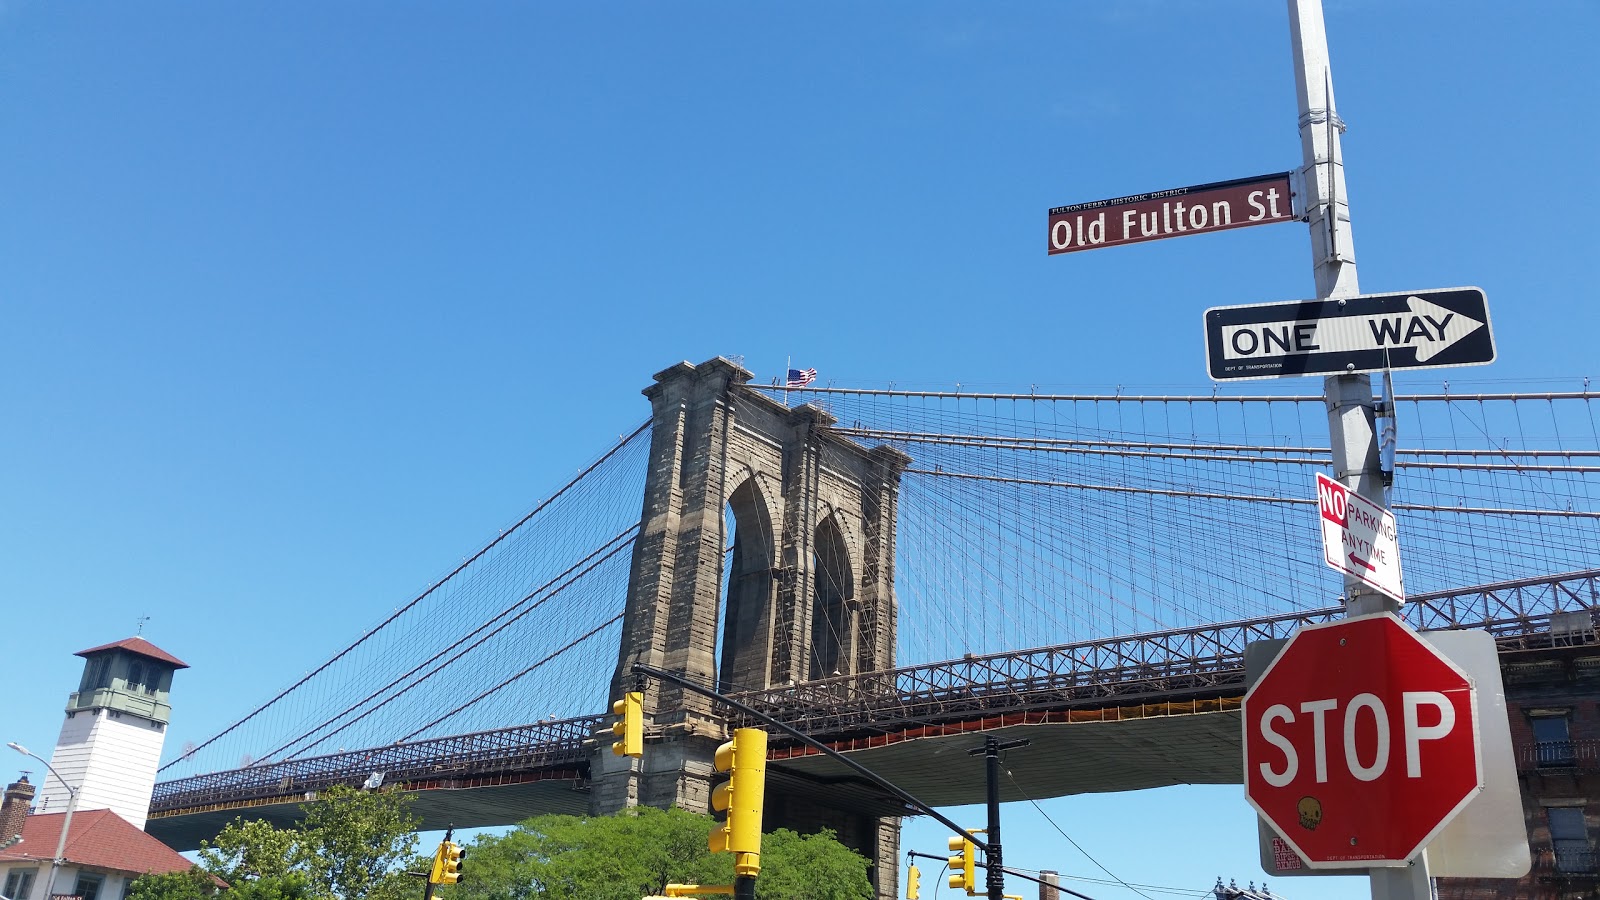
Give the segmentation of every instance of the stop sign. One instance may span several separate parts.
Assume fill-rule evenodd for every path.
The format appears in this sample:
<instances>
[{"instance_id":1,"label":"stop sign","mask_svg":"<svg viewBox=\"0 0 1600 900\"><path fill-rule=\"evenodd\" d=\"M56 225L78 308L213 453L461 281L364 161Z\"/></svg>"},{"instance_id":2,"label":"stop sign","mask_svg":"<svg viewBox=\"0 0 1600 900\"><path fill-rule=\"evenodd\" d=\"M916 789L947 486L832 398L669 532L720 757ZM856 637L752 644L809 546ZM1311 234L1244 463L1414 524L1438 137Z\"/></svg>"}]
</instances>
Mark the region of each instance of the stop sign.
<instances>
[{"instance_id":1,"label":"stop sign","mask_svg":"<svg viewBox=\"0 0 1600 900\"><path fill-rule=\"evenodd\" d=\"M1252 805L1312 867L1395 865L1409 861L1482 787L1475 690L1472 680L1394 615L1380 615L1300 628L1243 699L1246 796Z\"/></svg>"}]
</instances>

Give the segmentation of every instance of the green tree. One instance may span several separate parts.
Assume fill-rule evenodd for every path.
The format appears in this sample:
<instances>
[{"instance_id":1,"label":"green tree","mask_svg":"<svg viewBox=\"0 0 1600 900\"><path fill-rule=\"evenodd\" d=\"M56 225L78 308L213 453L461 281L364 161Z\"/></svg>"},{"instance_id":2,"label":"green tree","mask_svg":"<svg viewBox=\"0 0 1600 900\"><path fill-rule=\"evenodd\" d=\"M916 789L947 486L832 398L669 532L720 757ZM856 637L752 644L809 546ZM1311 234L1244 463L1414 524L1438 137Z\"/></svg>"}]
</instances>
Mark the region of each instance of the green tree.
<instances>
[{"instance_id":1,"label":"green tree","mask_svg":"<svg viewBox=\"0 0 1600 900\"><path fill-rule=\"evenodd\" d=\"M761 900L856 900L875 896L868 877L869 862L864 857L840 843L830 830L808 835L801 835L787 829L778 829L763 836L761 876L757 879L757 897Z\"/></svg>"},{"instance_id":2,"label":"green tree","mask_svg":"<svg viewBox=\"0 0 1600 900\"><path fill-rule=\"evenodd\" d=\"M331 896L345 900L381 899L388 896L404 896L403 886L415 886L415 880L408 882L396 868L411 857L418 840L416 833L421 819L409 811L410 798L396 790L363 791L342 787L322 793L317 802L303 806L305 818L297 829L302 836L301 850L313 863L305 870L316 886Z\"/></svg>"},{"instance_id":3,"label":"green tree","mask_svg":"<svg viewBox=\"0 0 1600 900\"><path fill-rule=\"evenodd\" d=\"M203 842L200 856L205 869L233 886L262 880L276 881L284 878L301 864L302 847L297 828L280 829L263 820L245 820L241 817L228 824L213 840Z\"/></svg>"},{"instance_id":4,"label":"green tree","mask_svg":"<svg viewBox=\"0 0 1600 900\"><path fill-rule=\"evenodd\" d=\"M440 890L442 900L634 900L643 896L662 893L667 883L731 884L733 877L731 854L710 854L706 843L714 821L685 811L638 808L608 817L541 816L525 821L502 836L479 835L469 850L461 884ZM830 832L803 837L782 828L763 837L762 873L757 882L757 896L763 900L863 900L872 896L865 859L837 842Z\"/></svg>"},{"instance_id":5,"label":"green tree","mask_svg":"<svg viewBox=\"0 0 1600 900\"><path fill-rule=\"evenodd\" d=\"M178 875L145 876L132 883L129 896L138 900L191 900L206 896L214 875L228 885L226 900L416 900L420 882L399 872L399 865L409 859L416 845L419 819L408 811L409 798L397 791L362 791L337 785L321 793L318 800L301 805L302 820L291 828L278 828L266 822L236 819L212 840L201 844L201 867Z\"/></svg>"},{"instance_id":6,"label":"green tree","mask_svg":"<svg viewBox=\"0 0 1600 900\"><path fill-rule=\"evenodd\" d=\"M148 874L140 877L133 882L126 895L125 900L204 900L217 892L218 888L212 875L197 867L192 867L188 871L159 874Z\"/></svg>"}]
</instances>

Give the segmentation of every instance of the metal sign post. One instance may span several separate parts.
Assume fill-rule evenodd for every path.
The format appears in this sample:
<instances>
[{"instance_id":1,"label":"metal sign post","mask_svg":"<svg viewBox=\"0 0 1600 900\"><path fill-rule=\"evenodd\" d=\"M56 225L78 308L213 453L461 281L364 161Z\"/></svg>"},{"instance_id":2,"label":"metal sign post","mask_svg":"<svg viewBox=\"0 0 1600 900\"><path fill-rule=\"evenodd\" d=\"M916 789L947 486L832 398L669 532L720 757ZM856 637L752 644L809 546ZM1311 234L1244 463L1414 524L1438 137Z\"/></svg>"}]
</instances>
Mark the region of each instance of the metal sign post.
<instances>
[{"instance_id":1,"label":"metal sign post","mask_svg":"<svg viewBox=\"0 0 1600 900\"><path fill-rule=\"evenodd\" d=\"M1339 138L1343 125L1336 112L1321 0L1288 0L1304 176L1317 300L1336 300L1358 296L1359 292ZM1351 491L1381 506L1384 500L1371 380L1367 374L1329 375L1324 382L1335 478ZM1426 857L1422 852L1407 868L1370 868L1371 896L1376 900L1426 900L1430 896ZM1348 575L1345 580L1347 615L1351 617L1398 611L1399 603Z\"/></svg>"}]
</instances>

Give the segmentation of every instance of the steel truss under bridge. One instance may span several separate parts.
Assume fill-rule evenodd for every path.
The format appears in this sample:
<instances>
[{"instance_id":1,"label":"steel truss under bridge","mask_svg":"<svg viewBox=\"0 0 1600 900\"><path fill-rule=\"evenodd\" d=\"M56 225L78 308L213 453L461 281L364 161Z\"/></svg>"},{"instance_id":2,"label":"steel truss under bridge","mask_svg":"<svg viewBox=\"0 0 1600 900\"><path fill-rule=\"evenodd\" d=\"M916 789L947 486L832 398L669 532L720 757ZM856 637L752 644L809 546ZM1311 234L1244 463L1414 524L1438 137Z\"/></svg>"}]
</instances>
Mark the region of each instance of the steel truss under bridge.
<instances>
[{"instance_id":1,"label":"steel truss under bridge","mask_svg":"<svg viewBox=\"0 0 1600 900\"><path fill-rule=\"evenodd\" d=\"M1340 618L1342 606L1262 618L995 654L810 682L786 688L739 694L739 699L819 739L843 743L989 716L1240 696L1244 686L1243 653L1249 642L1288 637L1296 628ZM558 770L581 778L594 747L592 735L610 720L601 714L246 767L157 784L150 811L158 817L302 797L335 784L360 785L378 773L385 783L420 786L446 779L483 779ZM1543 578L1509 581L1411 597L1404 610L1408 621L1424 630L1483 628L1494 635L1503 651L1534 650L1595 641L1595 616L1600 610L1600 568Z\"/></svg>"},{"instance_id":2,"label":"steel truss under bridge","mask_svg":"<svg viewBox=\"0 0 1600 900\"><path fill-rule=\"evenodd\" d=\"M1299 627L1342 618L1342 605L1269 617L981 656L822 680L780 689L741 693L739 700L814 737L841 740L999 714L1105 707L1109 705L1239 696L1244 690L1244 649L1249 642L1287 638ZM1595 640L1595 612L1600 609L1600 568L1547 577L1517 580L1413 596L1404 606L1404 618L1421 630L1482 628L1494 635L1502 651L1536 649Z\"/></svg>"},{"instance_id":3,"label":"steel truss under bridge","mask_svg":"<svg viewBox=\"0 0 1600 900\"><path fill-rule=\"evenodd\" d=\"M587 765L589 736L609 717L589 716L520 726L273 763L264 762L244 768L164 782L155 786L151 808L153 815L204 808L220 804L248 805L253 801L304 793L309 800L315 792L339 784L357 786L376 776L383 783L416 783L456 777L482 778L496 774L560 768L576 770Z\"/></svg>"}]
</instances>

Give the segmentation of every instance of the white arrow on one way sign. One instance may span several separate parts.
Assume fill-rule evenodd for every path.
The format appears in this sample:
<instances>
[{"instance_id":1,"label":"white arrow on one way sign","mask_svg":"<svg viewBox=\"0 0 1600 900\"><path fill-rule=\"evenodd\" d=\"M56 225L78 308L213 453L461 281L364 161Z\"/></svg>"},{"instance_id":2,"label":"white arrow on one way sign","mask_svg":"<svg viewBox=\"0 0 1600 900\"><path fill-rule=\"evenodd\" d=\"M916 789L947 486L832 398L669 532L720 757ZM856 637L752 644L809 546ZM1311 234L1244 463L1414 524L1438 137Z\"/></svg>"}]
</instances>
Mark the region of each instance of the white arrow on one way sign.
<instances>
[{"instance_id":1,"label":"white arrow on one way sign","mask_svg":"<svg viewBox=\"0 0 1600 900\"><path fill-rule=\"evenodd\" d=\"M1484 327L1485 323L1460 313L1445 309L1421 297L1410 295L1407 299L1408 312L1302 320L1291 320L1230 325L1222 328L1224 358L1229 361L1265 357L1410 348L1415 348L1417 362L1426 362L1467 336Z\"/></svg>"}]
</instances>

